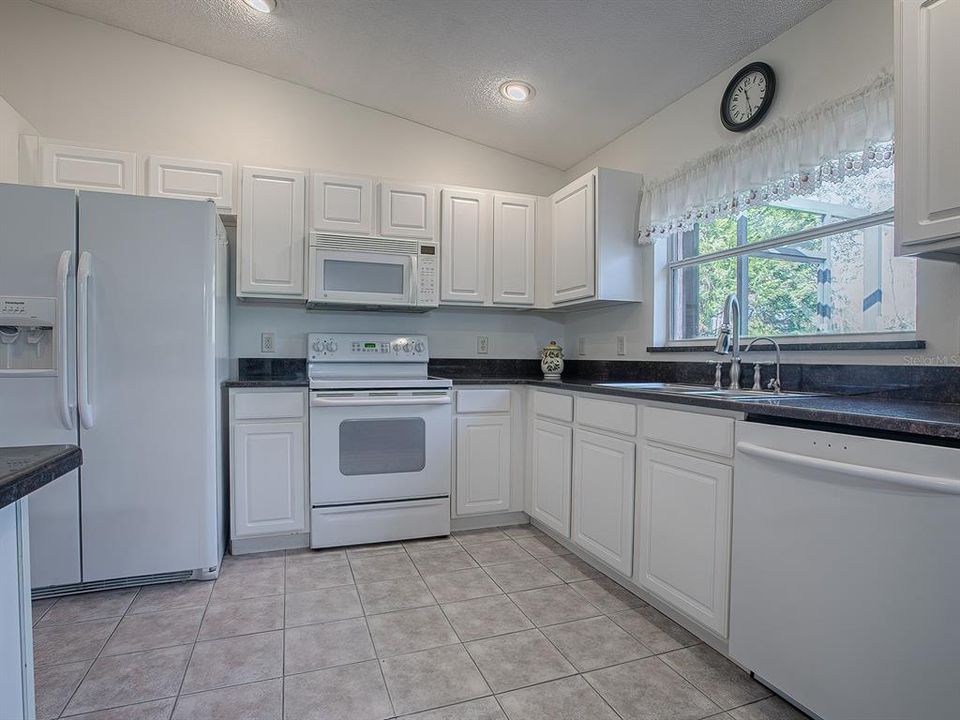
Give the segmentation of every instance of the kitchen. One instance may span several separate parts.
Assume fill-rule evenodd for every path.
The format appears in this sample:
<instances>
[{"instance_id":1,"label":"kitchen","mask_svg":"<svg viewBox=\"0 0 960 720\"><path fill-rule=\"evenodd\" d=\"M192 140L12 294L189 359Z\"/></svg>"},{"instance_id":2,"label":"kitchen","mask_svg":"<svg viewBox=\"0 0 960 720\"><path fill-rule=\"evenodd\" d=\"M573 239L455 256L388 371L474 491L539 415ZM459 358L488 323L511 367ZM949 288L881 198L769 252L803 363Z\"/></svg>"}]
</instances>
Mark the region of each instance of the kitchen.
<instances>
[{"instance_id":1,"label":"kitchen","mask_svg":"<svg viewBox=\"0 0 960 720\"><path fill-rule=\"evenodd\" d=\"M951 672L959 641L949 613L955 591L960 437L960 156L954 132L957 0L812 0L800 3L591 3L366 3L218 0L197 3L10 0L0 11L0 444L13 454L3 473L3 716L110 718L654 718L938 718L956 715ZM54 445L43 463L21 446Z\"/></svg>"}]
</instances>

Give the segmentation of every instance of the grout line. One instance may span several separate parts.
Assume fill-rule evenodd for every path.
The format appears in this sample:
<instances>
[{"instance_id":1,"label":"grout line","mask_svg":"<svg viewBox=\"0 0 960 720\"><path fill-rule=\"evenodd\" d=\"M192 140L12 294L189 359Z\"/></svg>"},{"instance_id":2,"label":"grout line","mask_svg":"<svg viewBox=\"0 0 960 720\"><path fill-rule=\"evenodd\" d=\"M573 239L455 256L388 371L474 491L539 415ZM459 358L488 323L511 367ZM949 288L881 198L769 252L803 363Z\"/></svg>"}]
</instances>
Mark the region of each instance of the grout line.
<instances>
[{"instance_id":1,"label":"grout line","mask_svg":"<svg viewBox=\"0 0 960 720\"><path fill-rule=\"evenodd\" d=\"M142 586L136 588L136 591L127 606L117 621L117 623L105 642L101 647L93 661L87 669L77 686L74 690L58 715L58 717L64 717L63 714L72 701L87 677L90 671L99 659L107 645L120 627L120 623L133 605L142 590Z\"/></svg>"},{"instance_id":2,"label":"grout line","mask_svg":"<svg viewBox=\"0 0 960 720\"><path fill-rule=\"evenodd\" d=\"M193 657L205 617L206 613L209 608L214 588L211 586L211 591L207 597L207 601L203 607L195 638L193 643L181 678L173 708L171 710L171 717L176 710L182 693L183 685ZM218 572L218 578L214 581L214 585L218 582L220 574Z\"/></svg>"}]
</instances>

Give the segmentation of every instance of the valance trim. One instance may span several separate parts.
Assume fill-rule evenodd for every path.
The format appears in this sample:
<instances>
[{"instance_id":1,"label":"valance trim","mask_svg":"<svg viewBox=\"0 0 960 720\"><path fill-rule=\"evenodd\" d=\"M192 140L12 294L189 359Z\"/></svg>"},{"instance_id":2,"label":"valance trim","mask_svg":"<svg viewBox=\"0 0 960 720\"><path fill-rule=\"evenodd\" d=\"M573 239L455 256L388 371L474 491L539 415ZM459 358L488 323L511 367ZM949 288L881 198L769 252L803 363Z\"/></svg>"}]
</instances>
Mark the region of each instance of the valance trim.
<instances>
[{"instance_id":1,"label":"valance trim","mask_svg":"<svg viewBox=\"0 0 960 720\"><path fill-rule=\"evenodd\" d=\"M645 188L641 201L639 235L640 244L651 243L664 236L689 229L696 223L739 213L743 207L812 192L823 182L831 182L853 174L858 174L893 163L894 99L892 74L885 73L855 93L822 104L795 117L782 119L765 128L755 131L737 143L721 147L683 166L670 176Z\"/></svg>"}]
</instances>

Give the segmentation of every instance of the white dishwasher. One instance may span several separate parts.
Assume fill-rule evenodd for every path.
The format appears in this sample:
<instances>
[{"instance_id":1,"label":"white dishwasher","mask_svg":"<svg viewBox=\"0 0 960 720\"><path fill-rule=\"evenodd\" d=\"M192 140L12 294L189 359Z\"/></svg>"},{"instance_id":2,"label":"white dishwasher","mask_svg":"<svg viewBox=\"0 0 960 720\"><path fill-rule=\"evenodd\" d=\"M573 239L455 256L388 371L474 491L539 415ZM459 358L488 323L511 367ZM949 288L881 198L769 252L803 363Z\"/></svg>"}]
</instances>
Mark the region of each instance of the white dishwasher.
<instances>
[{"instance_id":1,"label":"white dishwasher","mask_svg":"<svg viewBox=\"0 0 960 720\"><path fill-rule=\"evenodd\" d=\"M732 657L762 680L824 720L942 720L960 717L960 449L744 422L738 422L734 493L729 651Z\"/></svg>"}]
</instances>

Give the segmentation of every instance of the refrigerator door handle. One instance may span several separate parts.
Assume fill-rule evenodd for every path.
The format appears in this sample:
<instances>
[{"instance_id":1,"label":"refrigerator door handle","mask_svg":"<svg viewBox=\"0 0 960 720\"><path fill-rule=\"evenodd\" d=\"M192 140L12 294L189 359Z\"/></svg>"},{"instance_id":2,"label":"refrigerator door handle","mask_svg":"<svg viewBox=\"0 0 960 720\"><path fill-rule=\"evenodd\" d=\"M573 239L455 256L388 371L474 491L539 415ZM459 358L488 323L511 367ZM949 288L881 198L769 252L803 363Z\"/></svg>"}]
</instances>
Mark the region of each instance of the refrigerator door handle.
<instances>
[{"instance_id":1,"label":"refrigerator door handle","mask_svg":"<svg viewBox=\"0 0 960 720\"><path fill-rule=\"evenodd\" d=\"M89 345L89 284L93 275L92 256L87 250L80 254L77 275L78 297L78 375L79 409L82 428L88 429L92 428L95 422L93 406L90 401L89 374L90 370Z\"/></svg>"},{"instance_id":2,"label":"refrigerator door handle","mask_svg":"<svg viewBox=\"0 0 960 720\"><path fill-rule=\"evenodd\" d=\"M69 365L68 320L68 283L72 268L73 252L65 249L61 254L58 264L57 272L58 284L58 319L59 333L57 339L59 354L58 393L60 404L61 419L67 429L74 429L74 405L70 402L68 373Z\"/></svg>"}]
</instances>

